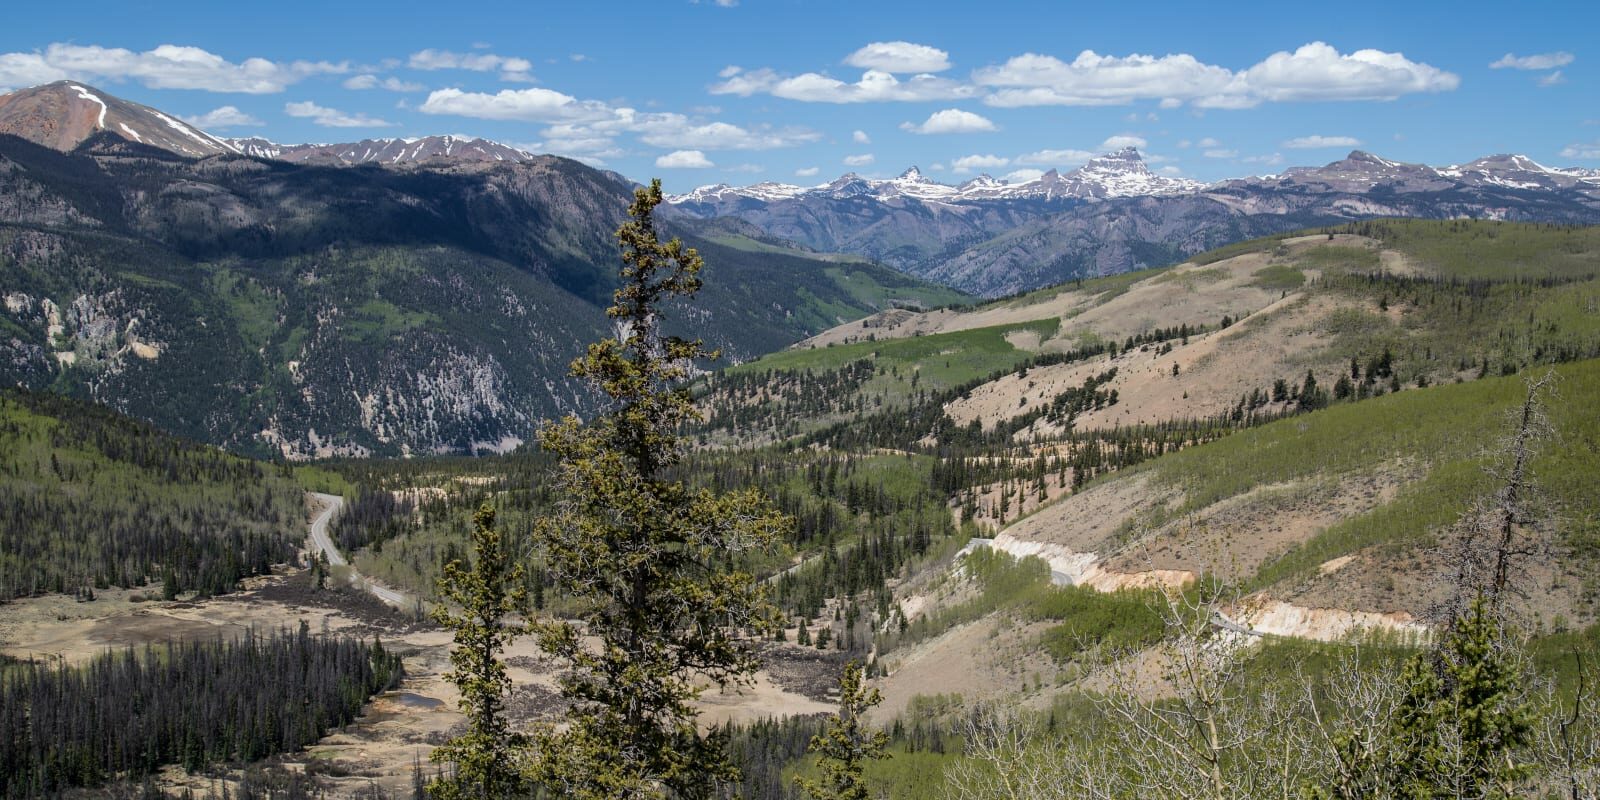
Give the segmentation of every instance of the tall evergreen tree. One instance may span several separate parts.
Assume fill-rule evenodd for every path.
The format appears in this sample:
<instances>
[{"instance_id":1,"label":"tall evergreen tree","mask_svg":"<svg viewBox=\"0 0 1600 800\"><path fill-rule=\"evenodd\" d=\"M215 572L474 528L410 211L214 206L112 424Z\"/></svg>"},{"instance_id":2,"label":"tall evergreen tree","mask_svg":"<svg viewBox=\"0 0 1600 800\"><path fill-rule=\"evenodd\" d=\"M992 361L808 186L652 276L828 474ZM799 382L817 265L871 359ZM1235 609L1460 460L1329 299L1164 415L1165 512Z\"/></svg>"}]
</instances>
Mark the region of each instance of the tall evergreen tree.
<instances>
[{"instance_id":1,"label":"tall evergreen tree","mask_svg":"<svg viewBox=\"0 0 1600 800\"><path fill-rule=\"evenodd\" d=\"M770 546L785 522L755 490L725 494L688 488L669 474L683 454L678 431L699 416L683 384L696 360L716 357L699 342L662 332L663 305L693 295L700 287L701 257L676 239L660 242L651 212L663 200L659 180L636 192L629 219L616 233L622 248L621 284L608 311L616 334L593 344L572 366L572 375L592 381L608 400L605 410L586 426L573 416L543 429L541 445L559 458L557 508L534 528L548 562L548 580L582 609L580 621L548 620L532 625L540 648L566 665L559 688L570 705L563 729L549 724L537 730L532 776L556 795L583 800L711 796L716 786L738 777L717 735L699 734L691 701L698 695L697 679L722 683L745 680L757 667L744 633L766 631L774 616L755 577L733 566L743 554Z\"/></svg>"},{"instance_id":2,"label":"tall evergreen tree","mask_svg":"<svg viewBox=\"0 0 1600 800\"><path fill-rule=\"evenodd\" d=\"M438 587L443 601L433 609L434 620L455 632L451 655L453 670L444 676L460 690L460 705L467 718L467 731L431 753L433 762L453 764L453 772L433 782L428 791L436 800L497 800L518 795L525 787L522 768L528 741L526 734L512 731L504 714L504 702L512 684L500 655L506 645L522 632L523 626L508 617L527 613L522 566L511 562L500 532L495 529L495 511L485 503L474 515L474 562L469 569L456 560L447 565Z\"/></svg>"},{"instance_id":3,"label":"tall evergreen tree","mask_svg":"<svg viewBox=\"0 0 1600 800\"><path fill-rule=\"evenodd\" d=\"M815 800L866 800L869 796L864 774L867 762L888 757L884 750L890 739L885 731L868 729L862 717L882 700L878 689L866 687L863 670L859 663L852 661L846 667L840 681L840 710L827 722L823 731L812 738L807 751L819 754L816 763L823 774L823 780L814 780L796 775L796 784Z\"/></svg>"}]
</instances>

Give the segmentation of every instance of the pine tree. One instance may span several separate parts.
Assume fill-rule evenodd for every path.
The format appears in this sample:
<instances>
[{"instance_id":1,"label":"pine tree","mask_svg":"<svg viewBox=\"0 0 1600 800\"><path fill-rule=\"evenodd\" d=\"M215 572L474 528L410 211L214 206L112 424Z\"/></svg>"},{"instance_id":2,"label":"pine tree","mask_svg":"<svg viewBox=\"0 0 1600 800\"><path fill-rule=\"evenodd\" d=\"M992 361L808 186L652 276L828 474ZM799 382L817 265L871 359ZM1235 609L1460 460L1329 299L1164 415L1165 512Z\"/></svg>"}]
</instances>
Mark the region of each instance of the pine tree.
<instances>
[{"instance_id":1,"label":"pine tree","mask_svg":"<svg viewBox=\"0 0 1600 800\"><path fill-rule=\"evenodd\" d=\"M755 577L734 567L741 555L769 547L786 523L755 490L724 494L689 488L668 475L682 457L681 427L700 418L683 384L695 361L717 356L700 343L661 332L663 303L696 294L703 259L676 239L660 242L651 212L663 200L659 180L635 192L629 219L616 233L622 247L621 285L609 310L616 334L595 343L572 365L573 376L590 380L603 394L608 406L588 426L571 416L541 431L542 448L559 457L555 511L536 525L534 535L548 562L547 580L582 609L581 626L565 620L541 621L532 625L539 647L568 667L559 684L569 708L563 729L549 724L537 730L532 776L557 796L587 800L663 797L702 798L738 775L722 748L722 734L701 735L695 727L697 680L724 683L746 680L758 665L742 633L765 632L774 616Z\"/></svg>"},{"instance_id":2,"label":"pine tree","mask_svg":"<svg viewBox=\"0 0 1600 800\"><path fill-rule=\"evenodd\" d=\"M863 772L867 762L888 757L885 750L890 738L884 730L869 731L863 719L864 715L882 700L878 689L866 687L862 667L852 660L846 667L840 681L840 707L838 712L826 722L824 730L811 739L807 752L818 753L816 764L825 777L820 782L797 775L794 782L815 800L866 800L869 796Z\"/></svg>"},{"instance_id":3,"label":"pine tree","mask_svg":"<svg viewBox=\"0 0 1600 800\"><path fill-rule=\"evenodd\" d=\"M430 757L433 762L454 764L454 772L433 782L428 790L435 800L496 800L521 794L525 786L521 763L526 753L528 736L512 731L504 714L504 703L512 685L500 655L506 645L523 631L521 625L508 619L510 615L527 613L522 566L511 563L500 532L495 529L495 511L485 503L474 515L474 562L469 569L456 560L446 566L438 588L443 601L433 609L434 620L454 631L453 670L444 676L460 691L460 705L467 718L467 731L434 751Z\"/></svg>"}]
</instances>

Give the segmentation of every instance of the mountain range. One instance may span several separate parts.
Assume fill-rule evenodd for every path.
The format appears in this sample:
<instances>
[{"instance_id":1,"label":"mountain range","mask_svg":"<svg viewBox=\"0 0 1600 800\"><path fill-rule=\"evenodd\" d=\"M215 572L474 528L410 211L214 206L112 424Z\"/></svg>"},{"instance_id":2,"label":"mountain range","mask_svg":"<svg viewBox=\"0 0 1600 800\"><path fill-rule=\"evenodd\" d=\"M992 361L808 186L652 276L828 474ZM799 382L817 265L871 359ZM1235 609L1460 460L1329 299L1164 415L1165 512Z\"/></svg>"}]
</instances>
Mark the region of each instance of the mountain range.
<instances>
[{"instance_id":1,"label":"mountain range","mask_svg":"<svg viewBox=\"0 0 1600 800\"><path fill-rule=\"evenodd\" d=\"M244 451L297 457L505 449L530 438L540 419L587 408L586 388L567 379L567 365L586 342L601 336L618 262L613 232L625 215L635 184L577 162L552 156L488 157L484 146L446 137L406 145L402 159L358 160L351 144L295 150L286 158L262 158L164 114L71 82L9 94L0 105L0 382L85 396L184 435ZM895 305L933 305L961 301L964 296L857 258L819 255L765 237L742 222L680 220L665 225L707 256L707 289L677 319L735 361L768 352L847 320Z\"/></svg>"},{"instance_id":2,"label":"mountain range","mask_svg":"<svg viewBox=\"0 0 1600 800\"><path fill-rule=\"evenodd\" d=\"M1292 167L1279 174L1203 183L1153 173L1135 148L1128 148L1093 159L1072 172L1049 171L1031 181L1008 183L983 175L956 186L933 182L914 167L892 180L870 180L853 173L811 188L765 182L746 187L707 186L669 199L682 214L702 218L738 216L770 234L821 250L854 253L975 294L993 296L1029 290L1075 278L1112 274L1175 263L1190 255L1234 241L1311 226L1374 217L1468 218L1589 223L1600 221L1600 170L1550 168L1521 155L1495 155L1447 168L1401 163L1360 151L1322 167Z\"/></svg>"},{"instance_id":3,"label":"mountain range","mask_svg":"<svg viewBox=\"0 0 1600 800\"><path fill-rule=\"evenodd\" d=\"M587 393L565 376L582 342L599 337L615 276L615 231L637 184L614 173L484 140L449 136L298 145L216 137L176 117L73 81L0 95L0 382L88 397L187 436L244 451L299 457L505 449L529 438L542 417L586 409ZM1358 152L1330 165L1209 184L1154 173L1136 150L1127 149L1014 185L982 175L956 187L935 182L914 169L888 181L849 175L820 186L707 187L673 198L660 211L664 229L698 247L708 260L707 289L678 319L738 363L887 308L938 306L1181 260L1198 251L1260 235L1375 216L1466 217L1579 223L1600 221L1600 173L1547 168L1521 156L1496 156L1442 169L1401 163Z\"/></svg>"}]
</instances>

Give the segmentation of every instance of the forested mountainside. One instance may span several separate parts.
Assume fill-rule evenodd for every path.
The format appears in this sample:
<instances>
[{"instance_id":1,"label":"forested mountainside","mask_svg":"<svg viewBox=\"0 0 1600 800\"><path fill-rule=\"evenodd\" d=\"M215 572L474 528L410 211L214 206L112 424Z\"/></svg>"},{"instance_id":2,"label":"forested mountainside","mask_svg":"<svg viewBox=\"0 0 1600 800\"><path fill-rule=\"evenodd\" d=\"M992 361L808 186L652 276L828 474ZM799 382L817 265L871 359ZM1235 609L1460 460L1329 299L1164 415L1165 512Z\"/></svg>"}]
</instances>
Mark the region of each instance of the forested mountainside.
<instances>
[{"instance_id":1,"label":"forested mountainside","mask_svg":"<svg viewBox=\"0 0 1600 800\"><path fill-rule=\"evenodd\" d=\"M634 188L614 175L556 157L531 157L520 162L445 158L384 167L295 164L226 153L196 160L100 130L65 152L0 134L0 382L90 397L179 433L242 451L291 456L506 449L529 437L538 419L584 408L583 389L565 379L568 362L602 327L617 255L613 234ZM963 296L861 260L817 257L803 250L766 244L717 226L701 238L688 222L673 227L708 257L708 288L681 320L736 362L892 304L927 306L959 301Z\"/></svg>"},{"instance_id":2,"label":"forested mountainside","mask_svg":"<svg viewBox=\"0 0 1600 800\"><path fill-rule=\"evenodd\" d=\"M1011 185L982 176L955 187L937 183L913 169L895 179L872 181L852 174L815 188L770 184L707 187L672 198L679 212L703 217L736 216L768 232L821 250L862 254L931 280L989 297L1012 294L1066 281L1170 265L1201 252L1242 240L1314 226L1372 217L1465 218L1575 223L1600 222L1600 178L1591 170L1550 168L1521 156L1492 156L1445 168L1397 162L1359 151L1322 167L1291 167L1279 175L1236 179L1205 185L1152 173L1136 150L1127 149L1096 158L1064 175L1053 170L1031 181Z\"/></svg>"},{"instance_id":3,"label":"forested mountainside","mask_svg":"<svg viewBox=\"0 0 1600 800\"><path fill-rule=\"evenodd\" d=\"M304 536L304 501L299 486L282 468L236 456L171 435L95 405L53 394L0 391L0 551L0 601L47 592L70 592L85 596L110 587L138 588L155 582L166 597L221 594L232 590L242 577L267 573L273 565L292 561Z\"/></svg>"}]
</instances>

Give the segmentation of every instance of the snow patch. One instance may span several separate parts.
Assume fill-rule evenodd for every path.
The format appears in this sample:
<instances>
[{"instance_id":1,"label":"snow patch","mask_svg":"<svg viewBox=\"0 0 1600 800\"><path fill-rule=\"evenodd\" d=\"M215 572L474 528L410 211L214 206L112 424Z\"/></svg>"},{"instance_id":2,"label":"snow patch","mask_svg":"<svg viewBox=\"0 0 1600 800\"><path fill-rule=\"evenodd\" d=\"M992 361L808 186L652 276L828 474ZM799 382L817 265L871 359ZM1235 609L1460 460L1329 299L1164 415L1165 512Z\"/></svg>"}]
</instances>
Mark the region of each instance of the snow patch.
<instances>
[{"instance_id":1,"label":"snow patch","mask_svg":"<svg viewBox=\"0 0 1600 800\"><path fill-rule=\"evenodd\" d=\"M108 106L105 101L81 86L73 85L80 98L93 102L99 105L100 109L97 122L97 128L104 129L108 110Z\"/></svg>"}]
</instances>

